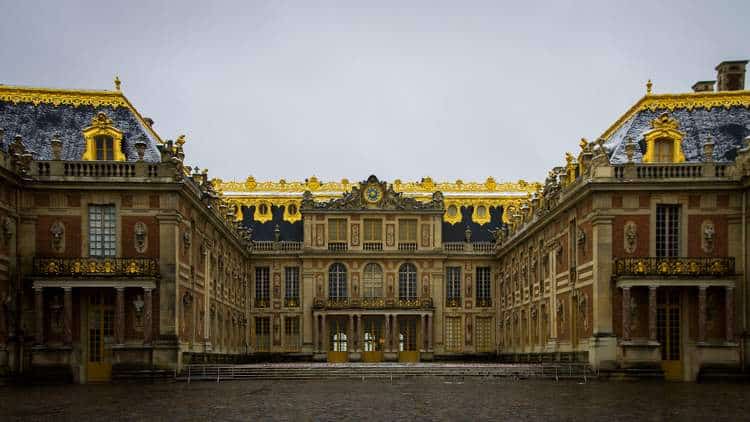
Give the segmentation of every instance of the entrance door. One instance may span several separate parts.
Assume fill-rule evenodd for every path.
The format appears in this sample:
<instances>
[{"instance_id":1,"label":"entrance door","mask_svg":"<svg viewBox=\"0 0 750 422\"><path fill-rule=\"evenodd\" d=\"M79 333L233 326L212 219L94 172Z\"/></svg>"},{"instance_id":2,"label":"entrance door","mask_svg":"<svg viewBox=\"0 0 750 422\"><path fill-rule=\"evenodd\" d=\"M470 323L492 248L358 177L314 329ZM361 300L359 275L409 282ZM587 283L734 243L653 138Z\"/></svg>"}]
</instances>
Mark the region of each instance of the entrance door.
<instances>
[{"instance_id":1,"label":"entrance door","mask_svg":"<svg viewBox=\"0 0 750 422\"><path fill-rule=\"evenodd\" d=\"M661 288L658 290L657 303L657 338L661 345L662 370L663 369L666 380L682 380L682 361L680 317L680 290L675 288Z\"/></svg>"},{"instance_id":2,"label":"entrance door","mask_svg":"<svg viewBox=\"0 0 750 422\"><path fill-rule=\"evenodd\" d=\"M101 291L94 291L88 298L87 324L88 336L87 363L87 376L88 382L105 382L110 380L112 364L111 363L111 346L113 343L113 336L114 308L112 295L108 295Z\"/></svg>"},{"instance_id":3,"label":"entrance door","mask_svg":"<svg viewBox=\"0 0 750 422\"><path fill-rule=\"evenodd\" d=\"M329 339L330 345L328 355L328 362L335 363L342 363L348 361L348 339L346 327L346 323L339 319L331 319L329 327Z\"/></svg>"},{"instance_id":4,"label":"entrance door","mask_svg":"<svg viewBox=\"0 0 750 422\"><path fill-rule=\"evenodd\" d=\"M417 347L418 342L417 337L417 317L403 317L399 319L399 362L419 362L419 351Z\"/></svg>"},{"instance_id":5,"label":"entrance door","mask_svg":"<svg viewBox=\"0 0 750 422\"><path fill-rule=\"evenodd\" d=\"M362 358L363 362L379 362L383 361L383 353L384 339L382 335L383 333L383 317L363 317L363 353Z\"/></svg>"}]
</instances>

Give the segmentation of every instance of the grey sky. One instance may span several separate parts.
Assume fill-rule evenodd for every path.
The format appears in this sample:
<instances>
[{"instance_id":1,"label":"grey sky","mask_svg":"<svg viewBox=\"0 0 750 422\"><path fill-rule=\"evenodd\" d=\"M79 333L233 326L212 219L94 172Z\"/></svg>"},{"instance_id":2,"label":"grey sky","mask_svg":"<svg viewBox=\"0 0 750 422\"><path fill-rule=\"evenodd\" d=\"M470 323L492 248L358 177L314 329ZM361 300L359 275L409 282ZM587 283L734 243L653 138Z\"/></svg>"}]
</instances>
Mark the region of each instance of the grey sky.
<instances>
[{"instance_id":1,"label":"grey sky","mask_svg":"<svg viewBox=\"0 0 750 422\"><path fill-rule=\"evenodd\" d=\"M317 1L169 2L147 1L104 2L0 0L0 84L73 88L112 89L112 77L119 73L125 94L144 115L154 118L157 130L165 139L187 134L187 162L209 168L213 177L298 180L314 174L324 180L363 179L372 172L385 179L417 180L427 175L440 180L484 180L489 174L500 180L543 180L548 169L562 162L564 151L576 151L580 137L594 139L643 94L646 80L652 78L655 92L687 92L696 80L715 79L714 65L723 60L750 58L750 1L564 1L550 2L450 1Z\"/></svg>"}]
</instances>

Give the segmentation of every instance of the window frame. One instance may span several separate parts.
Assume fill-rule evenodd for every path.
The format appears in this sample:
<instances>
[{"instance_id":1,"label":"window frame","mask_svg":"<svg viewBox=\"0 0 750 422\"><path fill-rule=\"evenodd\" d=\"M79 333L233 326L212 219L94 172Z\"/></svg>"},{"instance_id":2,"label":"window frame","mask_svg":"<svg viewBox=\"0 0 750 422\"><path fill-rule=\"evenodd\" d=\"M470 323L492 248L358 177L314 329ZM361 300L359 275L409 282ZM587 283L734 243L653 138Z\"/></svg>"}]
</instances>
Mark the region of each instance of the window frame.
<instances>
[{"instance_id":1,"label":"window frame","mask_svg":"<svg viewBox=\"0 0 750 422\"><path fill-rule=\"evenodd\" d=\"M398 239L399 243L417 243L418 231L418 219L414 218L404 218L399 220L399 237Z\"/></svg>"},{"instance_id":2,"label":"window frame","mask_svg":"<svg viewBox=\"0 0 750 422\"><path fill-rule=\"evenodd\" d=\"M456 300L459 304L462 300L461 291L461 266L446 266L446 299L449 301Z\"/></svg>"},{"instance_id":3,"label":"window frame","mask_svg":"<svg viewBox=\"0 0 750 422\"><path fill-rule=\"evenodd\" d=\"M377 263L367 263L363 270L363 288L362 290L363 298L370 299L378 299L384 297L384 277L381 265ZM377 271L371 271L371 269L377 269Z\"/></svg>"},{"instance_id":4,"label":"window frame","mask_svg":"<svg viewBox=\"0 0 750 422\"><path fill-rule=\"evenodd\" d=\"M98 258L111 258L117 256L118 237L117 228L117 212L115 204L88 204L88 251L89 257Z\"/></svg>"},{"instance_id":5,"label":"window frame","mask_svg":"<svg viewBox=\"0 0 750 422\"><path fill-rule=\"evenodd\" d=\"M363 242L383 242L383 220L380 218L364 218L363 221Z\"/></svg>"},{"instance_id":6,"label":"window frame","mask_svg":"<svg viewBox=\"0 0 750 422\"><path fill-rule=\"evenodd\" d=\"M348 242L347 218L328 218L328 242L344 242L342 243Z\"/></svg>"},{"instance_id":7,"label":"window frame","mask_svg":"<svg viewBox=\"0 0 750 422\"><path fill-rule=\"evenodd\" d=\"M398 276L399 300L417 300L417 267L412 263L404 263L399 267Z\"/></svg>"},{"instance_id":8,"label":"window frame","mask_svg":"<svg viewBox=\"0 0 750 422\"><path fill-rule=\"evenodd\" d=\"M477 266L475 270L476 274L476 297L477 303L484 300L488 300L492 298L491 268L492 267L486 266Z\"/></svg>"},{"instance_id":9,"label":"window frame","mask_svg":"<svg viewBox=\"0 0 750 422\"><path fill-rule=\"evenodd\" d=\"M255 299L257 304L257 300L266 300L266 301L270 299L270 267L266 266L259 266L255 268ZM262 275L265 269L265 276Z\"/></svg>"},{"instance_id":10,"label":"window frame","mask_svg":"<svg viewBox=\"0 0 750 422\"><path fill-rule=\"evenodd\" d=\"M328 273L328 298L331 300L340 300L348 298L347 277L347 269L345 265L337 262L332 264L329 268Z\"/></svg>"}]
</instances>

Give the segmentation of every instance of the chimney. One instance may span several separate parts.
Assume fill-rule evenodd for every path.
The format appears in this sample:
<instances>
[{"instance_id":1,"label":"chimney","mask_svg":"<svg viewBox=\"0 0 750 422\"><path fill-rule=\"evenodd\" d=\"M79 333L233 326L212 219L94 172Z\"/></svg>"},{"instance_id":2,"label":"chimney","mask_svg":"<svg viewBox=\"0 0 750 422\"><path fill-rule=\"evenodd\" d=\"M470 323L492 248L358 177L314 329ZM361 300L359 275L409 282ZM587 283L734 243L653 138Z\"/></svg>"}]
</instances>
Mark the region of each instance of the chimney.
<instances>
[{"instance_id":1,"label":"chimney","mask_svg":"<svg viewBox=\"0 0 750 422\"><path fill-rule=\"evenodd\" d=\"M714 91L714 86L716 81L697 81L692 87L693 91L696 92L710 92Z\"/></svg>"},{"instance_id":2,"label":"chimney","mask_svg":"<svg viewBox=\"0 0 750 422\"><path fill-rule=\"evenodd\" d=\"M715 68L717 72L717 91L728 91L745 90L745 82L746 66L749 60L739 60L737 61L726 61L722 62Z\"/></svg>"},{"instance_id":3,"label":"chimney","mask_svg":"<svg viewBox=\"0 0 750 422\"><path fill-rule=\"evenodd\" d=\"M154 120L149 117L144 117L143 119L146 124L150 127L152 127L154 123Z\"/></svg>"}]
</instances>

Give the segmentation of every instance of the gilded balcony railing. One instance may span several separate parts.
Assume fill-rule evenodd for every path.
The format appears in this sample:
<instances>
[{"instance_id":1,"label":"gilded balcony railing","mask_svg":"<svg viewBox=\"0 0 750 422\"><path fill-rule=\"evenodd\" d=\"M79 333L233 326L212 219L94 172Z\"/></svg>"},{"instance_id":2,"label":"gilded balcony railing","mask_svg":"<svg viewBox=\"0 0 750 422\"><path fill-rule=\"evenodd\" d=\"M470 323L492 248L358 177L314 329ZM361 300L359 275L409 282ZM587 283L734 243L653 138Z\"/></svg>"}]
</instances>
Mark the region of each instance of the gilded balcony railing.
<instances>
[{"instance_id":1,"label":"gilded balcony railing","mask_svg":"<svg viewBox=\"0 0 750 422\"><path fill-rule=\"evenodd\" d=\"M294 297L284 298L284 306L290 308L296 308L300 306L300 303L299 298Z\"/></svg>"},{"instance_id":2,"label":"gilded balcony railing","mask_svg":"<svg viewBox=\"0 0 750 422\"><path fill-rule=\"evenodd\" d=\"M254 304L256 309L257 308L267 308L270 306L270 302L268 298L255 298Z\"/></svg>"},{"instance_id":3,"label":"gilded balcony railing","mask_svg":"<svg viewBox=\"0 0 750 422\"><path fill-rule=\"evenodd\" d=\"M730 276L735 274L735 261L733 257L631 257L626 258L614 258L614 276L634 276L687 277L716 276Z\"/></svg>"},{"instance_id":4,"label":"gilded balcony railing","mask_svg":"<svg viewBox=\"0 0 750 422\"><path fill-rule=\"evenodd\" d=\"M313 302L313 307L317 309L410 309L429 309L433 308L433 303L432 298L427 298L405 299L395 300L379 297L375 298L362 298L358 299L350 298L332 298L326 299L316 298Z\"/></svg>"},{"instance_id":5,"label":"gilded balcony railing","mask_svg":"<svg viewBox=\"0 0 750 422\"><path fill-rule=\"evenodd\" d=\"M126 258L122 257L100 258L85 257L73 258L58 258L36 257L33 261L33 274L37 276L82 277L94 276L99 277L160 277L158 262L155 258Z\"/></svg>"},{"instance_id":6,"label":"gilded balcony railing","mask_svg":"<svg viewBox=\"0 0 750 422\"><path fill-rule=\"evenodd\" d=\"M446 301L446 307L461 307L461 299L460 297L456 298L455 297L451 298L448 298Z\"/></svg>"},{"instance_id":7,"label":"gilded balcony railing","mask_svg":"<svg viewBox=\"0 0 750 422\"><path fill-rule=\"evenodd\" d=\"M478 298L476 301L476 307L481 308L492 307L492 299L490 298Z\"/></svg>"}]
</instances>

